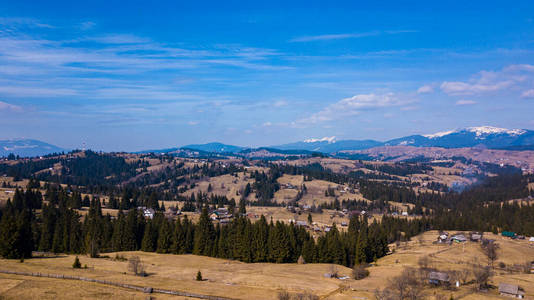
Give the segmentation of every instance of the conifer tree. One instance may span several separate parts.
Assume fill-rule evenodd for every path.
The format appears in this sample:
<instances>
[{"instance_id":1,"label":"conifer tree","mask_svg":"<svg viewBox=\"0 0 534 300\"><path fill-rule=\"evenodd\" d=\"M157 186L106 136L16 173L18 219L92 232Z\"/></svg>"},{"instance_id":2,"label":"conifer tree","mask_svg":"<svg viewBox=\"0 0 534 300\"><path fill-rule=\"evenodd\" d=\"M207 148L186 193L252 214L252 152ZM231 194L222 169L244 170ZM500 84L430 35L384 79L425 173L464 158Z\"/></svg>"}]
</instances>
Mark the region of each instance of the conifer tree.
<instances>
[{"instance_id":1,"label":"conifer tree","mask_svg":"<svg viewBox=\"0 0 534 300\"><path fill-rule=\"evenodd\" d=\"M160 227L157 244L157 252L160 253L170 253L171 251L173 233L172 231L172 227L167 220L164 219Z\"/></svg>"}]
</instances>

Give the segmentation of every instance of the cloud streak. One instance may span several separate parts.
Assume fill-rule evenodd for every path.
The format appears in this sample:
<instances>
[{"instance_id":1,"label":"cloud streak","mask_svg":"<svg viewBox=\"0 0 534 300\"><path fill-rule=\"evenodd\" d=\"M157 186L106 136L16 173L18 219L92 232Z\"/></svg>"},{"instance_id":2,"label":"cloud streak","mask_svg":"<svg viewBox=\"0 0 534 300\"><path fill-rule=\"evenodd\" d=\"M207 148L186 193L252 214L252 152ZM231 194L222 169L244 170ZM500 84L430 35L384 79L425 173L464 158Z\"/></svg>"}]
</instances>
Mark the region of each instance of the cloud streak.
<instances>
[{"instance_id":1,"label":"cloud streak","mask_svg":"<svg viewBox=\"0 0 534 300\"><path fill-rule=\"evenodd\" d=\"M369 37L374 36L385 35L389 35L418 32L414 30L387 30L385 31L373 31L357 33L347 33L329 34L319 35L303 36L294 38L289 41L292 42L306 42L323 41L336 40L349 39Z\"/></svg>"}]
</instances>

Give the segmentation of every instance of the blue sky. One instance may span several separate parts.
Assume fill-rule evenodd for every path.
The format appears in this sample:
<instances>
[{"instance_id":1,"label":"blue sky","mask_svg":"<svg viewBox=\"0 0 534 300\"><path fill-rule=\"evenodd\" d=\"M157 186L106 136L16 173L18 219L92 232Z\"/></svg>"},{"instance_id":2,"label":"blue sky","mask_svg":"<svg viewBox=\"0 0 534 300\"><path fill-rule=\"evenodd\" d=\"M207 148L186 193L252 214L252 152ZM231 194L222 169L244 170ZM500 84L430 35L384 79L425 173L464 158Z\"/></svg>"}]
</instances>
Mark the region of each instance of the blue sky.
<instances>
[{"instance_id":1,"label":"blue sky","mask_svg":"<svg viewBox=\"0 0 534 300\"><path fill-rule=\"evenodd\" d=\"M34 138L68 148L86 147L108 151L149 149L215 141L248 146L271 145L333 135L338 139L387 139L413 134L428 133L469 126L489 125L510 128L534 129L534 2L450 1L446 3L430 1L393 1L375 5L350 1L328 5L327 1L285 2L223 1L157 1L149 4L145 1L87 1L81 4L76 1L1 1L0 6L0 127L0 138Z\"/></svg>"}]
</instances>

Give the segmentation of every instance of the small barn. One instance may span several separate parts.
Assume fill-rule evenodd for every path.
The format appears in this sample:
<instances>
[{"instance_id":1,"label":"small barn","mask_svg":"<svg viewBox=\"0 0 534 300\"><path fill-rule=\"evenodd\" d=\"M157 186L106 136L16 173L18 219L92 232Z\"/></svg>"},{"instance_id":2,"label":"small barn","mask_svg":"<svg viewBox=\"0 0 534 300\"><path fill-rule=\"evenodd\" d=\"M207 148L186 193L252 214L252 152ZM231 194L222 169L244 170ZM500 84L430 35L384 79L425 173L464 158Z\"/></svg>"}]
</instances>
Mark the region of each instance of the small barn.
<instances>
[{"instance_id":1,"label":"small barn","mask_svg":"<svg viewBox=\"0 0 534 300\"><path fill-rule=\"evenodd\" d=\"M516 234L515 232L507 231L503 231L501 234L502 236L507 237L513 238L517 235Z\"/></svg>"},{"instance_id":2,"label":"small barn","mask_svg":"<svg viewBox=\"0 0 534 300\"><path fill-rule=\"evenodd\" d=\"M513 297L514 298L522 299L526 296L524 290L517 285L515 285L504 283L500 283L499 286L499 292L501 296Z\"/></svg>"}]
</instances>

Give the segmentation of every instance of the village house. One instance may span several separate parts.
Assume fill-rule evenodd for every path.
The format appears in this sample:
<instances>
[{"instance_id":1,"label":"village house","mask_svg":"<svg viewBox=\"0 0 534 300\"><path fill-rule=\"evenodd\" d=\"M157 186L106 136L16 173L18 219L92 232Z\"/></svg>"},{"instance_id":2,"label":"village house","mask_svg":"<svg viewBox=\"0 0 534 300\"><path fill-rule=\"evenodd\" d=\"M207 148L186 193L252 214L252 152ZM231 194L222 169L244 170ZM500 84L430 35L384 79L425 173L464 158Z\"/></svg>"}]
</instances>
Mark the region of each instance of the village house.
<instances>
[{"instance_id":1,"label":"village house","mask_svg":"<svg viewBox=\"0 0 534 300\"><path fill-rule=\"evenodd\" d=\"M473 242L480 242L482 238L482 234L481 233L473 232L470 236L470 240Z\"/></svg>"},{"instance_id":2,"label":"village house","mask_svg":"<svg viewBox=\"0 0 534 300\"><path fill-rule=\"evenodd\" d=\"M501 296L513 297L514 298L522 299L525 297L525 293L523 289L517 285L515 285L504 283L500 283L499 286L499 292Z\"/></svg>"},{"instance_id":3,"label":"village house","mask_svg":"<svg viewBox=\"0 0 534 300\"><path fill-rule=\"evenodd\" d=\"M467 240L467 238L462 234L456 234L451 237L451 241L453 241L459 243L466 242Z\"/></svg>"},{"instance_id":4,"label":"village house","mask_svg":"<svg viewBox=\"0 0 534 300\"><path fill-rule=\"evenodd\" d=\"M296 221L296 225L299 226L307 227L308 225L309 224L305 221Z\"/></svg>"},{"instance_id":5,"label":"village house","mask_svg":"<svg viewBox=\"0 0 534 300\"><path fill-rule=\"evenodd\" d=\"M448 232L440 232L438 238L438 243L446 243L450 240L448 240L449 234Z\"/></svg>"},{"instance_id":6,"label":"village house","mask_svg":"<svg viewBox=\"0 0 534 300\"><path fill-rule=\"evenodd\" d=\"M449 285L449 276L447 273L441 272L431 271L428 276L429 280L429 283L435 285Z\"/></svg>"},{"instance_id":7,"label":"village house","mask_svg":"<svg viewBox=\"0 0 534 300\"><path fill-rule=\"evenodd\" d=\"M143 215L145 219L153 219L153 218L155 214L155 210L151 208L142 207L141 210L142 208Z\"/></svg>"}]
</instances>

